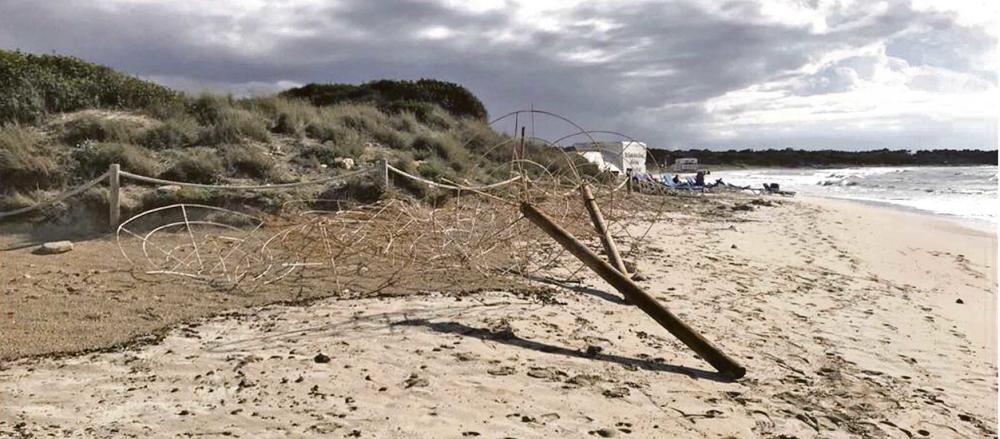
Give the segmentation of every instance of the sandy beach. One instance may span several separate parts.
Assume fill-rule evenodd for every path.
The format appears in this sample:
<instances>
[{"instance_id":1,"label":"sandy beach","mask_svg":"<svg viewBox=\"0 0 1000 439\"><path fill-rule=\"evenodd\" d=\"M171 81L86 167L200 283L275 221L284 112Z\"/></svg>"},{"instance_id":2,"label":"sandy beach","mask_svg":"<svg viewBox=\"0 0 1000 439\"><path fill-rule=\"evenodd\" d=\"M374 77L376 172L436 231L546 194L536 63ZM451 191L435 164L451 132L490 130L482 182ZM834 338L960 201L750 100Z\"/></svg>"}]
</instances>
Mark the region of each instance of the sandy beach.
<instances>
[{"instance_id":1,"label":"sandy beach","mask_svg":"<svg viewBox=\"0 0 1000 439\"><path fill-rule=\"evenodd\" d=\"M938 218L843 201L800 198L715 220L678 211L653 226L642 248L630 256L645 279L639 285L748 369L745 379L728 382L640 310L622 303L616 291L568 256L563 266L533 281L551 287L549 295L496 291L428 293L398 297L320 300L304 305L271 305L243 309L175 325L154 343L88 354L26 357L11 351L0 365L0 437L517 437L778 437L815 438L866 437L997 437L996 234Z\"/></svg>"}]
</instances>

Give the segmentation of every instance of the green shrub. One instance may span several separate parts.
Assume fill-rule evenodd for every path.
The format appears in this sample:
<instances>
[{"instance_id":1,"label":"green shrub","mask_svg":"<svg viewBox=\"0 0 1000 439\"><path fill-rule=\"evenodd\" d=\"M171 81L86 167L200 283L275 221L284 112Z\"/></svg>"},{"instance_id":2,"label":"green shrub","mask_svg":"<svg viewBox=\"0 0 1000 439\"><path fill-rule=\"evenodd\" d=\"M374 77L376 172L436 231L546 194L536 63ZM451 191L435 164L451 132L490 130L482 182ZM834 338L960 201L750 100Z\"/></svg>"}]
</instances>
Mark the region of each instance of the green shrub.
<instances>
[{"instance_id":1,"label":"green shrub","mask_svg":"<svg viewBox=\"0 0 1000 439\"><path fill-rule=\"evenodd\" d=\"M509 142L510 137L496 132L487 124L469 119L459 119L452 131L454 136L473 154L483 156L492 161L508 162L512 159L513 143Z\"/></svg>"},{"instance_id":2,"label":"green shrub","mask_svg":"<svg viewBox=\"0 0 1000 439\"><path fill-rule=\"evenodd\" d=\"M233 100L231 96L221 96L204 93L188 102L188 113L195 118L198 123L204 126L209 126L218 123L225 111L233 107Z\"/></svg>"},{"instance_id":3,"label":"green shrub","mask_svg":"<svg viewBox=\"0 0 1000 439\"><path fill-rule=\"evenodd\" d=\"M376 108L370 105L343 104L330 107L321 113L323 119L331 119L341 126L361 132L370 131L375 129L387 122L387 116Z\"/></svg>"},{"instance_id":4,"label":"green shrub","mask_svg":"<svg viewBox=\"0 0 1000 439\"><path fill-rule=\"evenodd\" d=\"M272 181L280 179L280 175L276 167L275 160L264 152L257 148L234 145L225 146L221 151L223 161L229 174L234 176Z\"/></svg>"},{"instance_id":5,"label":"green shrub","mask_svg":"<svg viewBox=\"0 0 1000 439\"><path fill-rule=\"evenodd\" d=\"M159 120L165 120L190 117L189 111L190 99L183 97L184 98L173 99L162 101L155 101L144 107L142 112L152 118Z\"/></svg>"},{"instance_id":6,"label":"green shrub","mask_svg":"<svg viewBox=\"0 0 1000 439\"><path fill-rule=\"evenodd\" d=\"M203 129L199 138L199 143L206 145L218 145L230 143L240 143L246 138L267 143L270 139L266 121L257 114L244 109L226 107L221 110L216 119Z\"/></svg>"},{"instance_id":7,"label":"green shrub","mask_svg":"<svg viewBox=\"0 0 1000 439\"><path fill-rule=\"evenodd\" d=\"M378 80L359 85L345 84L310 84L282 92L281 96L305 99L318 106L326 106L347 103L370 103L392 113L405 111L414 112L421 111L422 104L431 104L440 106L449 113L461 117L469 117L479 120L487 120L487 113L485 107L480 100L467 89L457 84L429 79L423 79L416 81Z\"/></svg>"},{"instance_id":8,"label":"green shrub","mask_svg":"<svg viewBox=\"0 0 1000 439\"><path fill-rule=\"evenodd\" d=\"M578 154L565 152L559 149L536 143L527 143L526 148L526 158L541 165L554 176L565 179L574 178L574 169L579 175L595 177L602 173L598 167ZM525 166L525 170L531 177L536 178L542 175L543 171L535 166Z\"/></svg>"},{"instance_id":9,"label":"green shrub","mask_svg":"<svg viewBox=\"0 0 1000 439\"><path fill-rule=\"evenodd\" d=\"M323 144L321 145L310 145L302 149L295 158L294 161L301 164L309 164L313 163L320 164L332 165L335 158L342 157L344 156L339 154L332 144Z\"/></svg>"},{"instance_id":10,"label":"green shrub","mask_svg":"<svg viewBox=\"0 0 1000 439\"><path fill-rule=\"evenodd\" d=\"M382 109L395 116L410 114L421 124L437 130L447 130L452 128L457 122L454 116L449 113L436 104L424 102L401 102Z\"/></svg>"},{"instance_id":11,"label":"green shrub","mask_svg":"<svg viewBox=\"0 0 1000 439\"><path fill-rule=\"evenodd\" d=\"M37 193L32 192L24 193L16 190L4 193L4 196L0 197L0 211L9 211L29 207L38 203L40 199L44 199L44 197L39 197Z\"/></svg>"},{"instance_id":12,"label":"green shrub","mask_svg":"<svg viewBox=\"0 0 1000 439\"><path fill-rule=\"evenodd\" d=\"M88 145L73 152L73 157L77 163L79 173L87 178L92 178L108 170L110 165L116 163L120 164L122 170L141 175L150 176L156 176L158 163L149 150L135 145L119 143L97 143L99 144Z\"/></svg>"},{"instance_id":13,"label":"green shrub","mask_svg":"<svg viewBox=\"0 0 1000 439\"><path fill-rule=\"evenodd\" d=\"M340 201L352 201L364 204L373 203L379 200L383 192L383 188L371 181L365 180L352 179L346 182L338 183L325 189L317 195L311 205L312 209L327 210L333 211L342 209L345 206Z\"/></svg>"},{"instance_id":14,"label":"green shrub","mask_svg":"<svg viewBox=\"0 0 1000 439\"><path fill-rule=\"evenodd\" d=\"M390 177L393 186L402 189L418 198L422 198L427 194L428 190L427 186L420 182L417 182L407 177L390 172ZM417 164L412 154L407 152L401 152L389 164L398 169L413 175L420 175Z\"/></svg>"},{"instance_id":15,"label":"green shrub","mask_svg":"<svg viewBox=\"0 0 1000 439\"><path fill-rule=\"evenodd\" d=\"M277 97L257 98L247 101L247 105L251 106L254 110L262 113L271 120L270 130L276 133L289 135L301 138L306 135L307 127L319 120L317 108L302 100Z\"/></svg>"},{"instance_id":16,"label":"green shrub","mask_svg":"<svg viewBox=\"0 0 1000 439\"><path fill-rule=\"evenodd\" d=\"M348 130L332 121L326 120L318 120L312 122L305 127L305 132L307 137L315 139L321 142L327 141L338 142L341 136L346 136L348 132L356 134L354 130Z\"/></svg>"},{"instance_id":17,"label":"green shrub","mask_svg":"<svg viewBox=\"0 0 1000 439\"><path fill-rule=\"evenodd\" d=\"M328 142L318 145L314 144L304 147L296 156L293 160L301 165L322 164L333 166L335 158L350 158L357 159L364 153L364 147L358 141L347 141L343 143L336 143Z\"/></svg>"},{"instance_id":18,"label":"green shrub","mask_svg":"<svg viewBox=\"0 0 1000 439\"><path fill-rule=\"evenodd\" d=\"M214 149L201 147L196 147L181 151L169 168L160 175L161 178L177 181L210 184L219 181L225 172L225 165Z\"/></svg>"},{"instance_id":19,"label":"green shrub","mask_svg":"<svg viewBox=\"0 0 1000 439\"><path fill-rule=\"evenodd\" d=\"M163 123L144 132L139 141L142 145L155 150L161 150L193 146L198 142L200 128L192 117L184 115L178 117L167 119Z\"/></svg>"},{"instance_id":20,"label":"green shrub","mask_svg":"<svg viewBox=\"0 0 1000 439\"><path fill-rule=\"evenodd\" d=\"M389 120L392 128L398 131L414 134L420 131L422 127L421 123L412 112L403 112L393 115Z\"/></svg>"},{"instance_id":21,"label":"green shrub","mask_svg":"<svg viewBox=\"0 0 1000 439\"><path fill-rule=\"evenodd\" d=\"M470 157L468 151L452 136L444 134L422 134L417 136L412 143L411 148L419 155L420 152L430 152L434 155L438 156L452 163L456 166L456 170L460 170L468 167L471 163Z\"/></svg>"},{"instance_id":22,"label":"green shrub","mask_svg":"<svg viewBox=\"0 0 1000 439\"><path fill-rule=\"evenodd\" d=\"M86 115L62 125L60 138L68 145L78 145L87 141L102 142L116 142L129 143L141 137L142 127L134 122L121 119L108 118L92 115Z\"/></svg>"},{"instance_id":23,"label":"green shrub","mask_svg":"<svg viewBox=\"0 0 1000 439\"><path fill-rule=\"evenodd\" d=\"M0 127L0 192L7 193L24 189L32 189L56 187L64 182L66 178L66 174L53 157L54 153L42 143L41 136L31 129L14 124Z\"/></svg>"},{"instance_id":24,"label":"green shrub","mask_svg":"<svg viewBox=\"0 0 1000 439\"><path fill-rule=\"evenodd\" d=\"M142 195L135 212L129 212L134 214L155 208L176 204L184 204L219 205L220 195L216 190L197 188L183 187L176 191L164 191L156 190L147 192Z\"/></svg>"},{"instance_id":25,"label":"green shrub","mask_svg":"<svg viewBox=\"0 0 1000 439\"><path fill-rule=\"evenodd\" d=\"M371 136L371 139L383 146L393 149L406 149L411 143L413 138L409 134L398 131L387 125L378 125L369 131Z\"/></svg>"},{"instance_id":26,"label":"green shrub","mask_svg":"<svg viewBox=\"0 0 1000 439\"><path fill-rule=\"evenodd\" d=\"M433 157L423 161L417 166L417 170L421 176L433 181L439 181L444 180L455 181L456 177L454 172L447 162L438 157Z\"/></svg>"},{"instance_id":27,"label":"green shrub","mask_svg":"<svg viewBox=\"0 0 1000 439\"><path fill-rule=\"evenodd\" d=\"M58 112L66 112L92 108L142 109L167 102L182 100L183 96L165 87L120 73L106 67L88 63L73 57L52 55L38 55L0 50L0 124L10 122L35 122L47 114Z\"/></svg>"}]
</instances>

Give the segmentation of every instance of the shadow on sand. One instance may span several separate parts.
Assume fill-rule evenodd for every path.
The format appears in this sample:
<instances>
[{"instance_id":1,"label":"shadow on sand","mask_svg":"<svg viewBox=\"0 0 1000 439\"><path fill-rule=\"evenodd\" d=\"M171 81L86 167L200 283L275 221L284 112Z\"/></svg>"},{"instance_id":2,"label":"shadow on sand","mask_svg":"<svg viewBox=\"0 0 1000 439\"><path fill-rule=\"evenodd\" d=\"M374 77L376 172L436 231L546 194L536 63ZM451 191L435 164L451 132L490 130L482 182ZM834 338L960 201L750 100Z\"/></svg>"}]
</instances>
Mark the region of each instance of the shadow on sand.
<instances>
[{"instance_id":1,"label":"shadow on sand","mask_svg":"<svg viewBox=\"0 0 1000 439\"><path fill-rule=\"evenodd\" d=\"M548 277L529 275L523 275L526 279L565 289L584 294L615 304L625 304L622 297L594 288L558 280Z\"/></svg>"},{"instance_id":2,"label":"shadow on sand","mask_svg":"<svg viewBox=\"0 0 1000 439\"><path fill-rule=\"evenodd\" d=\"M422 326L441 333L454 334L486 340L526 349L570 357L604 361L651 371L681 374L696 379L703 379L720 382L730 382L734 381L715 372L683 366L678 366L660 362L632 358L596 352L585 352L526 339L517 336L508 330L493 330L473 327L457 322L433 322L423 319L410 319L393 324L400 326Z\"/></svg>"}]
</instances>

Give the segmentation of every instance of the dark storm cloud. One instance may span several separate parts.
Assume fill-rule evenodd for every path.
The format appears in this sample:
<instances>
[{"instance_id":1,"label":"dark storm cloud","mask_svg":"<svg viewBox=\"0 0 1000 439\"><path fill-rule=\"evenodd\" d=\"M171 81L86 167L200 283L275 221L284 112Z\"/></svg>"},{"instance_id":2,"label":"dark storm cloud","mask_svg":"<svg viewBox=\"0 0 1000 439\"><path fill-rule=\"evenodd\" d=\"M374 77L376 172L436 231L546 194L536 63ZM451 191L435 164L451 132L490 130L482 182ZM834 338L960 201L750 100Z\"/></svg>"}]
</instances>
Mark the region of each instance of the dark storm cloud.
<instances>
[{"instance_id":1,"label":"dark storm cloud","mask_svg":"<svg viewBox=\"0 0 1000 439\"><path fill-rule=\"evenodd\" d=\"M213 14L187 12L177 4L0 1L0 48L69 54L189 90L207 88L222 91L272 91L291 83L324 82L361 82L379 78L413 79L431 77L465 84L484 100L493 116L532 105L567 115L588 128L626 131L655 145L719 142L704 126L714 117L705 101L757 84L775 83L788 96L827 94L850 90L857 78L865 78L864 60L842 61L806 75L799 70L829 52L887 42L887 53L916 65L925 64L969 72L994 82L982 67L970 64L970 55L995 49L996 40L978 30L957 26L947 14L918 13L901 3L872 18L861 8L834 10L827 19L830 32L815 32L806 26L768 22L755 2L731 2L714 11L688 2L583 7L554 13L557 29L540 27L514 19L508 8L478 13L455 9L430 1L351 1L334 4L291 6L277 3L252 14L238 14L238 8ZM806 125L791 138L783 138L765 127L757 138L734 139L729 145L759 145L762 139L779 146L821 141L830 127ZM446 29L449 34L439 39L417 37L432 27ZM927 87L941 87L938 77L919 79ZM553 128L544 135L557 136L567 131Z\"/></svg>"}]
</instances>

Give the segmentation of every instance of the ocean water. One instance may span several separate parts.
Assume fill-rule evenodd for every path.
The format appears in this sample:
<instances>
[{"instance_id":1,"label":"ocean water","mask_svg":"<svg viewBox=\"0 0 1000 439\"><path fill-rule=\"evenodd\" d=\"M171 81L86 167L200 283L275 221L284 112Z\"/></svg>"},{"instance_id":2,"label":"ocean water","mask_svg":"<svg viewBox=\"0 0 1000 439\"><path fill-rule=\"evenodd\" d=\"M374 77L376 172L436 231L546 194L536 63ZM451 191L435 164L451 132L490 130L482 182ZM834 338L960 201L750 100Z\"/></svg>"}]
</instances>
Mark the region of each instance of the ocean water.
<instances>
[{"instance_id":1,"label":"ocean water","mask_svg":"<svg viewBox=\"0 0 1000 439\"><path fill-rule=\"evenodd\" d=\"M884 204L980 223L996 225L1000 208L998 200L998 168L994 166L964 166L960 167L867 167L832 169L758 169L713 171L706 180L713 181L719 177L728 183L762 188L763 183L779 183L782 190L792 190L804 195L854 200Z\"/></svg>"}]
</instances>

